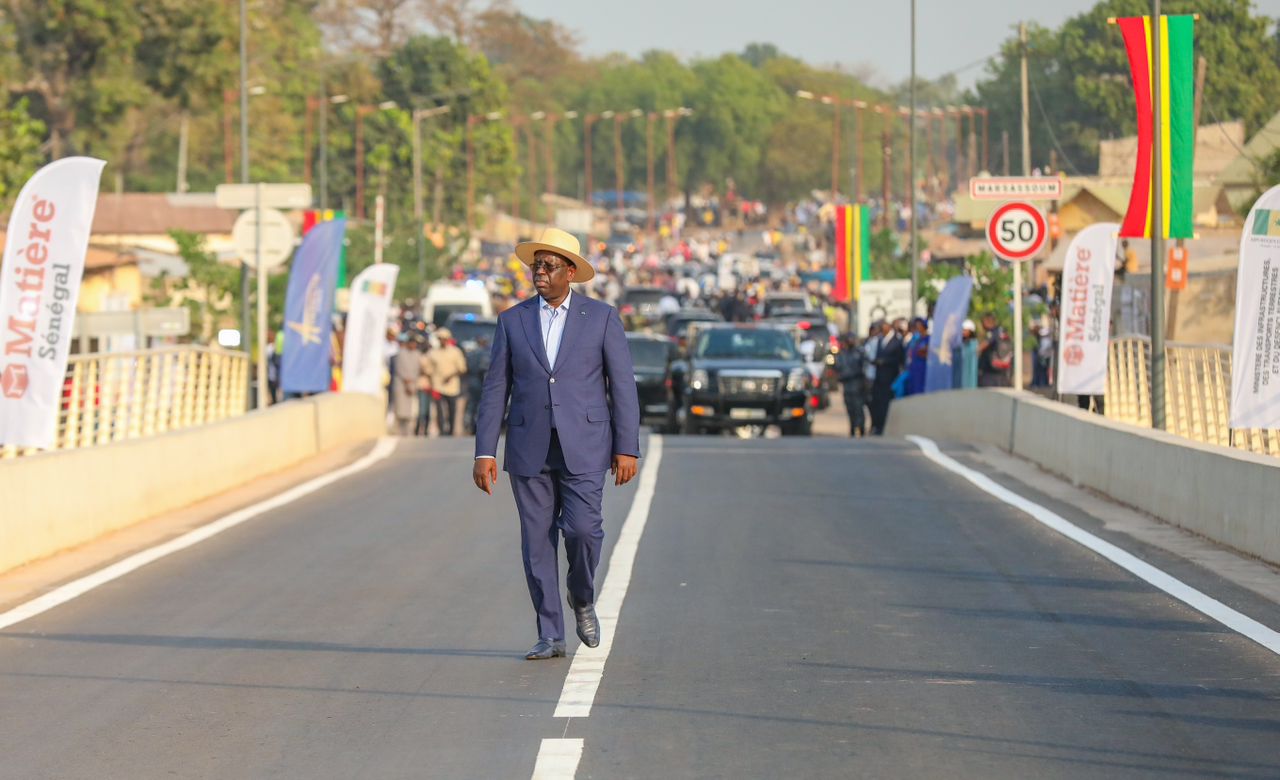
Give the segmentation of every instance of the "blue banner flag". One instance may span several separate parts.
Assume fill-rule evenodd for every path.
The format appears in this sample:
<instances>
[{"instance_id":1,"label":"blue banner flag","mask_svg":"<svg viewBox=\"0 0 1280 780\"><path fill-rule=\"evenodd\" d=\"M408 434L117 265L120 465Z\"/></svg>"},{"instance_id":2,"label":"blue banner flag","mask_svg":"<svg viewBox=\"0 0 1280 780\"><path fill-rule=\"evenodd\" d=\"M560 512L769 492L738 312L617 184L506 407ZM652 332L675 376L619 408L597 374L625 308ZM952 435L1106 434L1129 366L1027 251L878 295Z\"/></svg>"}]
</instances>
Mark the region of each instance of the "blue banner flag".
<instances>
[{"instance_id":1,"label":"blue banner flag","mask_svg":"<svg viewBox=\"0 0 1280 780\"><path fill-rule=\"evenodd\" d=\"M281 387L285 393L315 393L327 391L330 387L332 314L339 261L342 253L346 224L345 219L334 219L317 225L307 233L295 254L289 280L285 309L285 335L280 377Z\"/></svg>"},{"instance_id":2,"label":"blue banner flag","mask_svg":"<svg viewBox=\"0 0 1280 780\"><path fill-rule=\"evenodd\" d=\"M934 312L924 392L953 389L953 362L959 359L962 336L962 325L968 314L973 286L973 278L963 274L949 280L939 296Z\"/></svg>"}]
</instances>

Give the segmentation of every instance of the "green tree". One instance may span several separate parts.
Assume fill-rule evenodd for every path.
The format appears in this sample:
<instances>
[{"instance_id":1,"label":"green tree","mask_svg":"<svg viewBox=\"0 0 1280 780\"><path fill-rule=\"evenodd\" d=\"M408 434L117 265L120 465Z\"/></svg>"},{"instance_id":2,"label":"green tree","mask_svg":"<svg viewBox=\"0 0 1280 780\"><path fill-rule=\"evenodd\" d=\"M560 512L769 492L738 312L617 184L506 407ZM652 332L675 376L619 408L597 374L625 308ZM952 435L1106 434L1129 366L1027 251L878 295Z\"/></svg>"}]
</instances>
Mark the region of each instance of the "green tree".
<instances>
[{"instance_id":1,"label":"green tree","mask_svg":"<svg viewBox=\"0 0 1280 780\"><path fill-rule=\"evenodd\" d=\"M26 100L20 100L6 108L0 109L0 126L5 129L0 135L0 212L6 212L22 186L43 162L40 146L45 133L44 123L29 116Z\"/></svg>"},{"instance_id":2,"label":"green tree","mask_svg":"<svg viewBox=\"0 0 1280 780\"><path fill-rule=\"evenodd\" d=\"M191 313L192 332L197 341L207 343L212 339L215 330L225 319L233 318L237 308L240 272L239 267L220 262L214 253L207 250L203 235L176 230L169 233L178 246L178 253L188 267L188 274L182 278L172 279L163 274L153 282L152 302L166 306L186 306Z\"/></svg>"},{"instance_id":3,"label":"green tree","mask_svg":"<svg viewBox=\"0 0 1280 780\"><path fill-rule=\"evenodd\" d=\"M382 86L382 94L405 109L449 106L449 113L426 120L423 130L423 155L429 184L434 184L438 174L442 193L443 218L457 221L465 216L467 188L466 145L468 117L482 118L491 112L503 112L507 107L507 86L495 76L484 56L444 37L415 36L378 64L376 72ZM514 145L509 121L476 121L471 128L474 156L477 199L486 192L504 195L520 180L513 156ZM397 130L384 138L389 155L397 145L404 155L410 153L411 122L406 125L407 113L401 113ZM408 158L395 161L402 171L409 171Z\"/></svg>"},{"instance_id":4,"label":"green tree","mask_svg":"<svg viewBox=\"0 0 1280 780\"><path fill-rule=\"evenodd\" d=\"M8 0L3 10L13 45L22 55L12 58L9 92L32 97L32 112L45 121L51 133L50 150L54 159L71 152L94 152L108 127L142 94L134 69L135 50L143 31L136 4L101 0Z\"/></svg>"},{"instance_id":5,"label":"green tree","mask_svg":"<svg viewBox=\"0 0 1280 780\"><path fill-rule=\"evenodd\" d=\"M1122 36L1107 18L1148 15L1151 7L1143 0L1102 0L1090 10L1068 20L1056 31L1029 25L1028 66L1031 85L1032 166L1045 166L1056 140L1065 156L1059 159L1069 172L1095 171L1100 140L1134 134L1136 124L1131 82ZM1203 121L1243 119L1249 132L1256 131L1280 109L1280 95L1262 86L1280 81L1276 39L1268 34L1274 21L1253 13L1250 0L1166 0L1164 14L1201 14L1196 26L1196 51L1207 59ZM978 83L968 102L990 108L993 135L1009 131L1011 159L1020 159L1020 43L1013 37L1002 46L1002 55L989 65L989 76Z\"/></svg>"},{"instance_id":6,"label":"green tree","mask_svg":"<svg viewBox=\"0 0 1280 780\"><path fill-rule=\"evenodd\" d=\"M726 179L734 178L740 192L758 192L762 159L772 125L786 113L789 100L766 75L735 55L726 55L716 59L697 63L691 68L698 81L697 91L691 96L690 105L696 113L682 124L688 129L682 136L689 153L689 159L685 173L685 190L690 191L699 186L710 185L721 191Z\"/></svg>"}]
</instances>

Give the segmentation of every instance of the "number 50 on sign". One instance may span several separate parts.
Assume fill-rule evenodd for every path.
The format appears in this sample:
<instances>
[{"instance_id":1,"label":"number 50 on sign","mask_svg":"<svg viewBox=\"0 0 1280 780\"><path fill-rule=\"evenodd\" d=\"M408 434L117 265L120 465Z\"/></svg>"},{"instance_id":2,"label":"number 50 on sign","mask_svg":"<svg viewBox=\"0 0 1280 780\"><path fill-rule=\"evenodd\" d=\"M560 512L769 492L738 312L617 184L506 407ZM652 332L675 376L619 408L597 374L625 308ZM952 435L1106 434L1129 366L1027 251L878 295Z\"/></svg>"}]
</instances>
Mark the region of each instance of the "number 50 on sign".
<instances>
[{"instance_id":1,"label":"number 50 on sign","mask_svg":"<svg viewBox=\"0 0 1280 780\"><path fill-rule=\"evenodd\" d=\"M993 213L987 225L987 239L994 253L1006 261L1024 261L1036 255L1043 247L1047 237L1047 226L1045 218L1035 206L1024 202L1010 202L1002 205Z\"/></svg>"}]
</instances>

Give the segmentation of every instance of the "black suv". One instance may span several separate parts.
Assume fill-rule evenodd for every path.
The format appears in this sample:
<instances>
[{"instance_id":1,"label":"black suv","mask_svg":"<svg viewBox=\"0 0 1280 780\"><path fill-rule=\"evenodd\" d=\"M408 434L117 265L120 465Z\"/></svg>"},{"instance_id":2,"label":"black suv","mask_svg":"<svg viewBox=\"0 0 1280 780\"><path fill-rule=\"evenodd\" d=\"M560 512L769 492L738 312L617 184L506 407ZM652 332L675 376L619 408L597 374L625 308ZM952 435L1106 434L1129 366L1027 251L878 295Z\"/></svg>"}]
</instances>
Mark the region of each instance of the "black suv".
<instances>
[{"instance_id":1,"label":"black suv","mask_svg":"<svg viewBox=\"0 0 1280 780\"><path fill-rule=\"evenodd\" d=\"M682 432L692 433L752 426L778 425L784 435L810 435L812 426L810 403L811 381L791 328L764 324L697 323L691 330L687 358L673 367L673 383L682 417Z\"/></svg>"},{"instance_id":2,"label":"black suv","mask_svg":"<svg viewBox=\"0 0 1280 780\"><path fill-rule=\"evenodd\" d=\"M660 431L676 432L676 408L672 402L673 386L671 370L673 361L678 357L676 346L671 339L650 334L628 333L627 339L633 361L634 371L641 411L642 422L654 425Z\"/></svg>"}]
</instances>

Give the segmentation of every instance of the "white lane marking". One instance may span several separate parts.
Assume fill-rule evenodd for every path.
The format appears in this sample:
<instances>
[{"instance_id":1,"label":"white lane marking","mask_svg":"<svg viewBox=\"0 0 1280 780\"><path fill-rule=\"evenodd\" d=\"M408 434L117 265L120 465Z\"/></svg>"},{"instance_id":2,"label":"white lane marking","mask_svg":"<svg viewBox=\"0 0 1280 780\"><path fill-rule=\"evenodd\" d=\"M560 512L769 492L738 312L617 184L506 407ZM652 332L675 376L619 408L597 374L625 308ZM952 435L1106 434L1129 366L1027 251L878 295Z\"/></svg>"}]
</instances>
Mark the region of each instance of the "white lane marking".
<instances>
[{"instance_id":1,"label":"white lane marking","mask_svg":"<svg viewBox=\"0 0 1280 780\"><path fill-rule=\"evenodd\" d=\"M936 443L924 437L906 436L932 461L966 479L980 489L1024 512L1043 525L1084 546L1134 575L1205 615L1280 655L1280 633L1227 606L1107 541L1076 526L1052 511L1005 488L984 475L965 466L941 452Z\"/></svg>"},{"instance_id":2,"label":"white lane marking","mask_svg":"<svg viewBox=\"0 0 1280 780\"><path fill-rule=\"evenodd\" d=\"M629 586L640 540L645 528L654 494L663 450L661 435L652 435L649 440L649 454L644 460L635 497L612 552L606 580L597 599L596 608L602 634L599 646L593 649L581 645L573 657L554 716L558 718L588 717L615 637L619 614Z\"/></svg>"},{"instance_id":3,"label":"white lane marking","mask_svg":"<svg viewBox=\"0 0 1280 780\"><path fill-rule=\"evenodd\" d=\"M134 554L113 564L64 585L0 614L0 629L4 629L43 613L164 557L193 546L253 518L302 498L346 477L366 469L391 455L396 447L396 438L382 437L368 455L344 467L289 489L269 499L238 510L168 541Z\"/></svg>"},{"instance_id":4,"label":"white lane marking","mask_svg":"<svg viewBox=\"0 0 1280 780\"><path fill-rule=\"evenodd\" d=\"M549 738L542 740L533 772L532 780L561 780L574 778L584 747L584 740L579 738L561 739Z\"/></svg>"}]
</instances>

